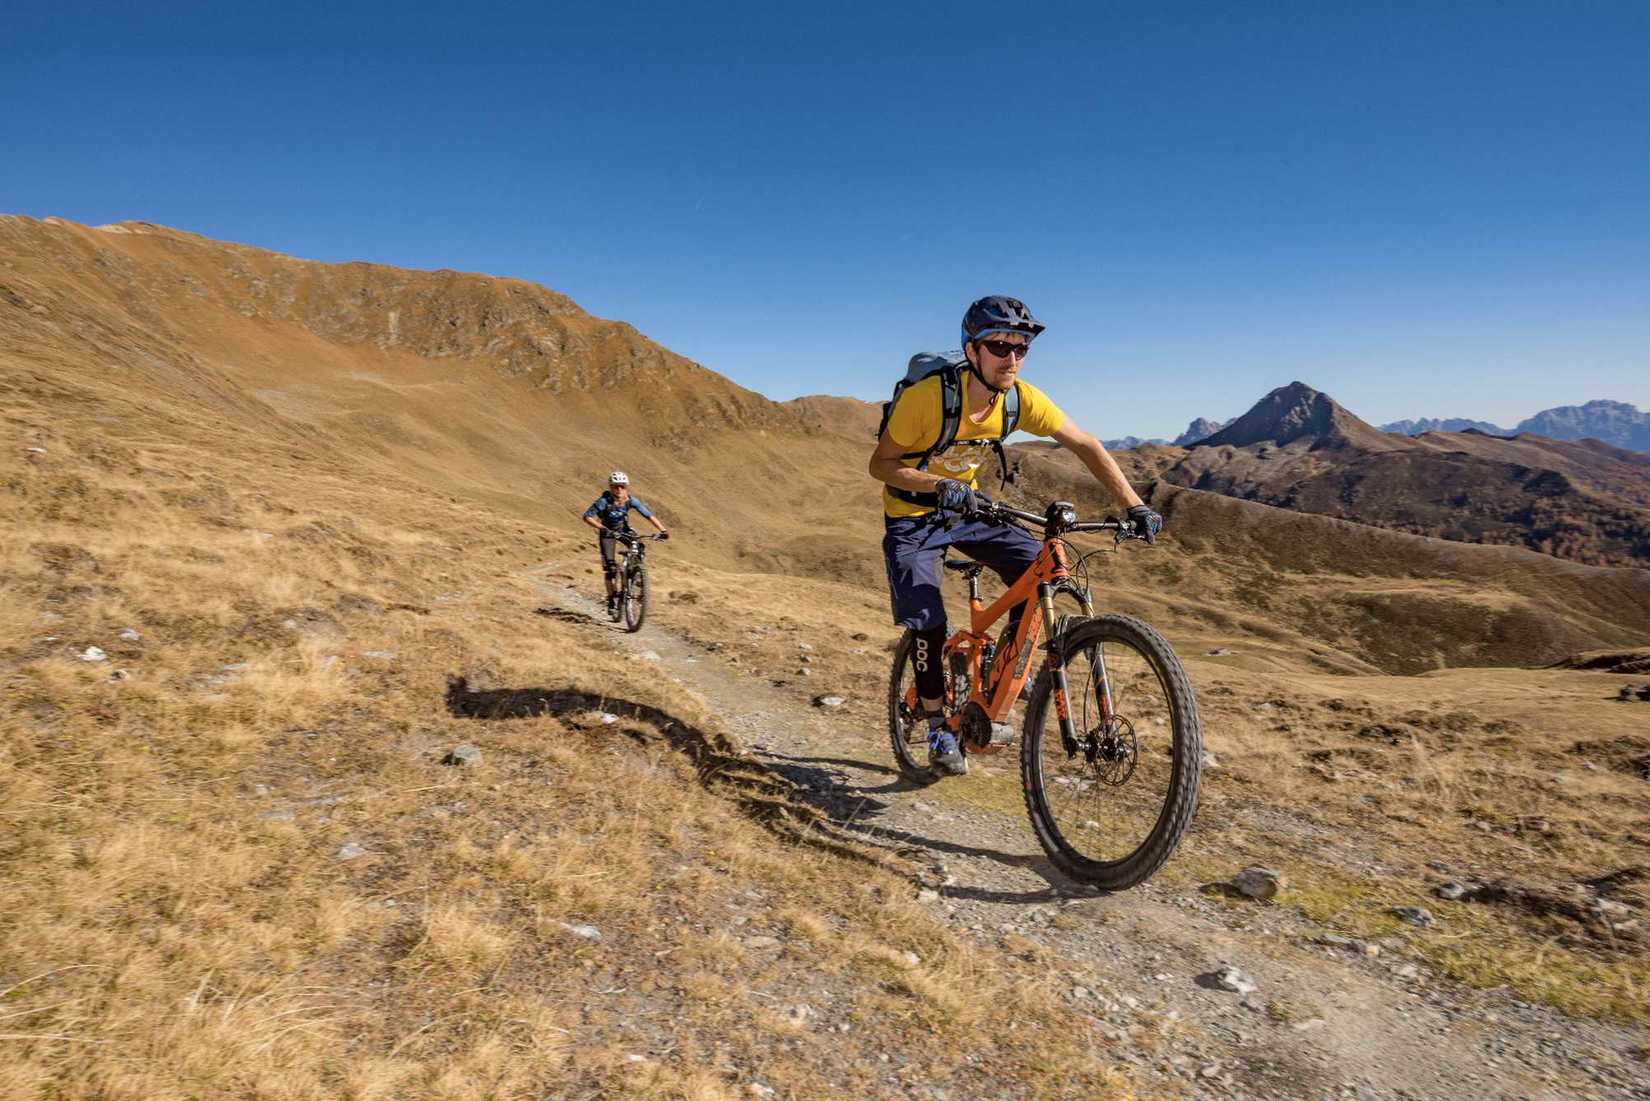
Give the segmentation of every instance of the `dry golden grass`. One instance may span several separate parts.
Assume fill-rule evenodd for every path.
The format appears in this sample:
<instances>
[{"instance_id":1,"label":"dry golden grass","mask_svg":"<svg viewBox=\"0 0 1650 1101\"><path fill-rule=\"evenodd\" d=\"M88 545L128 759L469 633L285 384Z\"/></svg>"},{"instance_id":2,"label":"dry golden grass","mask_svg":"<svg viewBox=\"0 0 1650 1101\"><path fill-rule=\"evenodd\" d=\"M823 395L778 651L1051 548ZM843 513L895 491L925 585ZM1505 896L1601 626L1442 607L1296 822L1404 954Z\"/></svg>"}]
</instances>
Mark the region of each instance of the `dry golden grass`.
<instances>
[{"instance_id":1,"label":"dry golden grass","mask_svg":"<svg viewBox=\"0 0 1650 1101\"><path fill-rule=\"evenodd\" d=\"M813 846L808 812L762 767L735 758L695 699L634 678L634 668L562 625L536 617L528 568L544 554L544 536L518 532L455 557L442 506L334 485L324 494L278 462L234 464L210 488L194 484L180 450L147 456L143 477L104 480L96 465L63 453L54 472L7 470L16 523L0 534L3 716L0 720L0 873L10 885L0 910L0 1095L22 1098L495 1098L597 1088L643 1098L733 1098L755 1080L796 1098L901 1094L905 1080L948 1082L1000 1096L1126 1096L1130 1085L1092 1057L1026 961L959 941L911 901L912 885L873 853ZM446 677L467 674L474 690L540 688L589 692L590 707L480 722L449 710ZM628 701L663 709L604 727L591 712ZM448 768L439 757L461 741L483 747L479 766ZM976 1032L986 1005L1022 1022L1010 1034ZM108 661L79 660L88 645L103 647Z\"/></svg>"},{"instance_id":2,"label":"dry golden grass","mask_svg":"<svg viewBox=\"0 0 1650 1101\"><path fill-rule=\"evenodd\" d=\"M1566 670L1453 670L1420 677L1340 676L1303 672L1304 654L1287 675L1203 656L1205 650L1234 641L1171 630L1199 688L1207 747L1220 763L1205 773L1201 810L1182 852L1162 873L1163 883L1189 888L1226 878L1249 862L1278 867L1297 884L1279 903L1354 933L1406 934L1419 952L1447 973L1480 987L1510 984L1529 997L1584 1014L1650 1022L1650 949L1641 938L1513 906L1440 904L1430 892L1443 879L1514 882L1564 894L1585 879L1650 863L1650 792L1638 776L1610 768L1606 755L1584 747L1636 734L1642 717L1610 699L1626 677ZM848 593L804 579L761 577L703 567L680 570L670 588L696 597L668 604L672 622L713 647L717 657L791 681L800 701L821 690L845 694L855 726L871 733L843 752L880 762L887 753L879 741L890 632L877 594ZM979 759L966 784L937 786L923 796L968 813L1024 814L1016 756ZM1446 918L1440 929L1420 933L1389 917L1390 906L1427 904ZM805 651L811 677L794 674Z\"/></svg>"}]
</instances>

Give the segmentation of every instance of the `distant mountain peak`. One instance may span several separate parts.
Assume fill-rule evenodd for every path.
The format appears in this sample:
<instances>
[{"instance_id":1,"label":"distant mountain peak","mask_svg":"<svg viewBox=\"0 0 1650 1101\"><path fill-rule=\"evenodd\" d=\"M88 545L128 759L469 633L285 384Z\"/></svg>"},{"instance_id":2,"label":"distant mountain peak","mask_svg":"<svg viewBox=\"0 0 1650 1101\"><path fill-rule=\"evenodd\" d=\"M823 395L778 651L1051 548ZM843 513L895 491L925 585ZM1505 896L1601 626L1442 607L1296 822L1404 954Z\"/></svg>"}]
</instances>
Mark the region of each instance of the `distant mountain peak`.
<instances>
[{"instance_id":1,"label":"distant mountain peak","mask_svg":"<svg viewBox=\"0 0 1650 1101\"><path fill-rule=\"evenodd\" d=\"M1202 417L1197 417L1190 422L1186 430L1173 440L1173 445L1183 447L1189 447L1203 440L1219 431L1228 425L1231 421L1215 421Z\"/></svg>"},{"instance_id":2,"label":"distant mountain peak","mask_svg":"<svg viewBox=\"0 0 1650 1101\"><path fill-rule=\"evenodd\" d=\"M1605 399L1595 399L1579 406L1563 406L1545 410L1521 422L1517 427L1518 432L1535 434L1562 440L1594 438L1619 447L1633 450L1650 451L1650 412L1641 412L1633 404Z\"/></svg>"},{"instance_id":3,"label":"distant mountain peak","mask_svg":"<svg viewBox=\"0 0 1650 1101\"><path fill-rule=\"evenodd\" d=\"M1381 425L1381 432L1409 436L1418 436L1428 432L1477 432L1484 435L1508 437L1529 434L1564 441L1593 438L1623 449L1650 452L1650 412L1641 412L1634 404L1608 399L1594 399L1578 405L1568 405L1546 409L1520 422L1514 428L1504 428L1492 423L1464 418L1428 418L1400 420Z\"/></svg>"},{"instance_id":4,"label":"distant mountain peak","mask_svg":"<svg viewBox=\"0 0 1650 1101\"><path fill-rule=\"evenodd\" d=\"M1376 430L1343 408L1326 394L1300 381L1296 381L1270 392L1245 413L1224 428L1194 445L1244 447L1262 443L1282 445L1304 439L1313 440L1315 445L1345 442L1367 443L1381 436Z\"/></svg>"},{"instance_id":5,"label":"distant mountain peak","mask_svg":"<svg viewBox=\"0 0 1650 1101\"><path fill-rule=\"evenodd\" d=\"M1422 418L1400 420L1380 425L1379 430L1385 433L1409 436L1417 436L1430 432L1474 432L1485 435L1498 436L1509 436L1513 434L1512 430L1503 428L1490 422L1465 418Z\"/></svg>"}]
</instances>

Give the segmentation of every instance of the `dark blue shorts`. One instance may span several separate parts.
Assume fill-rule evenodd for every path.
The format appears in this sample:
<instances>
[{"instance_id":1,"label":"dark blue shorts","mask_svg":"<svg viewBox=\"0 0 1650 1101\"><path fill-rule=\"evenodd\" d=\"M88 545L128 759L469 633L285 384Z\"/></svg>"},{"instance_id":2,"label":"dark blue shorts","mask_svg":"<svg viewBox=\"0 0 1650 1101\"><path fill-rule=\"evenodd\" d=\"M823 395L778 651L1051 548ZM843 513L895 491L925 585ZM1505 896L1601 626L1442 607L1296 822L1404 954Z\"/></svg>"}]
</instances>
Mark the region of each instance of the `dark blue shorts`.
<instances>
[{"instance_id":1,"label":"dark blue shorts","mask_svg":"<svg viewBox=\"0 0 1650 1101\"><path fill-rule=\"evenodd\" d=\"M975 520L959 521L948 525L929 516L886 519L883 545L896 626L919 630L942 628L947 624L941 586L942 560L946 547L952 547L997 573L1005 585L1016 581L1040 554L1042 543L1038 538L1018 527L988 524Z\"/></svg>"}]
</instances>

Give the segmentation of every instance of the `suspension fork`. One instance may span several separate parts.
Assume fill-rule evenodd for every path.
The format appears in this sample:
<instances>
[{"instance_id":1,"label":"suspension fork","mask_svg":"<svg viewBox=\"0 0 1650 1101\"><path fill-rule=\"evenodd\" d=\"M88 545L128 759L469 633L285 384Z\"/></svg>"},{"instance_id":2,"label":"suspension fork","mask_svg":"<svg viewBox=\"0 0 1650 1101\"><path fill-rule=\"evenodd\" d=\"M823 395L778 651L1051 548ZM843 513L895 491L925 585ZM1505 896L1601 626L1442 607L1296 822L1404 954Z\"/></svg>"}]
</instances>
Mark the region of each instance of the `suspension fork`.
<instances>
[{"instance_id":1,"label":"suspension fork","mask_svg":"<svg viewBox=\"0 0 1650 1101\"><path fill-rule=\"evenodd\" d=\"M1049 641L1049 669L1052 681L1052 687L1062 746L1069 757L1078 751L1077 735L1071 718L1067 677L1056 631L1056 621L1053 599L1053 586L1045 582L1038 585L1038 601L1044 621L1045 634Z\"/></svg>"}]
</instances>

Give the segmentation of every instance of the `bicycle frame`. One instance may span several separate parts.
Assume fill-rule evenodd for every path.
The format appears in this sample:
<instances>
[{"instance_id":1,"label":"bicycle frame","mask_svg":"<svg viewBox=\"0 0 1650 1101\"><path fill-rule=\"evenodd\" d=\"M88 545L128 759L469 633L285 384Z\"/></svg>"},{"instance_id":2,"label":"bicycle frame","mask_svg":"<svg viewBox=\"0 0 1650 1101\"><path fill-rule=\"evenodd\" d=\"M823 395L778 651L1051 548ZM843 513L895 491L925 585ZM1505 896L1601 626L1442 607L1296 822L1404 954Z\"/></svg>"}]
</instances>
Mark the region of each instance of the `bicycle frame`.
<instances>
[{"instance_id":1,"label":"bicycle frame","mask_svg":"<svg viewBox=\"0 0 1650 1101\"><path fill-rule=\"evenodd\" d=\"M954 654L965 653L973 691L968 702L976 703L992 723L1005 719L1031 674L1031 657L1044 630L1052 637L1057 622L1053 599L1056 582L1072 577L1070 553L1060 537L1046 536L1041 551L1026 572L988 607L980 596L978 574L969 575L970 629L953 633L944 646L942 661L947 672L946 691L949 699L953 690L950 671ZM993 684L985 684L981 672L983 655L990 642L990 628L1016 608L1024 608L1015 633L993 657ZM1070 721L1064 670L1057 652L1049 651L1049 663L1055 679L1054 696L1062 736L1068 745L1074 744L1075 735ZM990 754L1002 751L1007 745L970 745L970 752ZM946 724L953 730L959 728L962 705L952 701L956 705ZM1109 695L1102 675L1100 704L1103 716L1109 709ZM1041 614L1031 614L1034 604Z\"/></svg>"}]
</instances>

